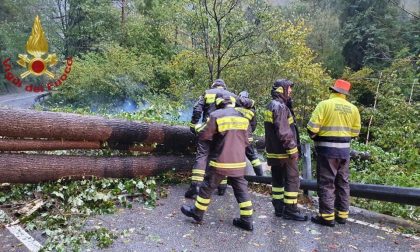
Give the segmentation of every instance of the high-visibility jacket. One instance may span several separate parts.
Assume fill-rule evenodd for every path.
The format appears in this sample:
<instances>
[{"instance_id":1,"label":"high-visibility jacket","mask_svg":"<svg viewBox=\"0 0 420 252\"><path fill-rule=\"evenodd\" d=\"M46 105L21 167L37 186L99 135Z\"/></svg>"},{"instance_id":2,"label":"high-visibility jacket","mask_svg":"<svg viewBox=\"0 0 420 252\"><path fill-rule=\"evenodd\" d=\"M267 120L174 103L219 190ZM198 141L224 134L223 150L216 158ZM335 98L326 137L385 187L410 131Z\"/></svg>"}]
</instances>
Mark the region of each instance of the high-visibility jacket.
<instances>
[{"instance_id":1,"label":"high-visibility jacket","mask_svg":"<svg viewBox=\"0 0 420 252\"><path fill-rule=\"evenodd\" d=\"M246 118L250 121L250 127L248 128L249 136L250 136L249 141L253 143L253 139L252 134L256 129L257 123L255 113L256 113L254 105L254 103L251 99L240 97L236 100L236 105L235 109L238 111Z\"/></svg>"},{"instance_id":2,"label":"high-visibility jacket","mask_svg":"<svg viewBox=\"0 0 420 252\"><path fill-rule=\"evenodd\" d=\"M233 103L235 103L237 96L234 94L228 91L222 87L218 87L206 90L204 94L200 96L198 101L194 104L193 111L190 126L195 127L200 120L201 116L202 118L202 122L206 122L206 121L210 114L211 113L216 110L216 105L215 103L217 94L218 95L227 95L231 97Z\"/></svg>"},{"instance_id":3,"label":"high-visibility jacket","mask_svg":"<svg viewBox=\"0 0 420 252\"><path fill-rule=\"evenodd\" d=\"M233 177L239 177L245 175L246 160L245 149L249 144L248 137L249 120L234 108L234 104L227 107L217 110L211 113L209 118L204 127L199 133L199 139L205 141L212 141L209 165L211 169L215 169L216 174Z\"/></svg>"},{"instance_id":4,"label":"high-visibility jacket","mask_svg":"<svg viewBox=\"0 0 420 252\"><path fill-rule=\"evenodd\" d=\"M352 137L357 137L360 132L361 125L359 112L356 106L347 101L345 95L337 93L332 93L330 98L319 103L312 114L311 118L307 125L308 130L317 136L314 138L316 150L318 155L322 155L331 158L349 158L350 148L350 142Z\"/></svg>"},{"instance_id":5,"label":"high-visibility jacket","mask_svg":"<svg viewBox=\"0 0 420 252\"><path fill-rule=\"evenodd\" d=\"M272 94L274 99L268 104L264 114L265 141L267 156L267 163L271 166L280 164L282 159L287 159L293 154L298 153L296 133L296 129L294 125L294 120L291 112L280 94Z\"/></svg>"}]
</instances>

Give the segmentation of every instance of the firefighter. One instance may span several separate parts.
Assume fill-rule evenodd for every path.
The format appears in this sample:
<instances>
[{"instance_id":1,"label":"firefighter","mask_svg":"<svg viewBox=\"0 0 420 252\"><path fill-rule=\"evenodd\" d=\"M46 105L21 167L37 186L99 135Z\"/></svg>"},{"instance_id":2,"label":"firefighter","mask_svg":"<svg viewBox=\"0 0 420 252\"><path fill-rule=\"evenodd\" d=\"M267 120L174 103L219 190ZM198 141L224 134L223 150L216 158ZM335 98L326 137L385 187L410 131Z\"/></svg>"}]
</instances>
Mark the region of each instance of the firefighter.
<instances>
[{"instance_id":1,"label":"firefighter","mask_svg":"<svg viewBox=\"0 0 420 252\"><path fill-rule=\"evenodd\" d=\"M292 113L287 105L291 95L293 84L290 80L280 79L275 81L271 91L272 101L267 105L267 109L264 112L265 137L267 157L267 163L271 166L272 176L272 202L276 216L299 221L306 221L309 217L300 213L297 207L297 201L300 181L298 167L297 163L298 157L297 139L296 128Z\"/></svg>"},{"instance_id":2,"label":"firefighter","mask_svg":"<svg viewBox=\"0 0 420 252\"><path fill-rule=\"evenodd\" d=\"M261 177L263 174L262 165L260 160L255 149L252 145L253 138L252 134L255 130L257 125L255 113L254 101L249 98L249 93L246 91L241 91L239 95L236 100L236 104L235 109L241 113L245 117L250 121L250 127L248 128L250 145L246 149L245 151L247 159L250 161L256 175ZM227 180L222 180L222 182L218 188L218 195L224 195L227 188Z\"/></svg>"},{"instance_id":3,"label":"firefighter","mask_svg":"<svg viewBox=\"0 0 420 252\"><path fill-rule=\"evenodd\" d=\"M334 86L330 87L331 93L329 99L320 102L315 109L307 126L308 131L315 144L315 149L317 156L317 174L319 205L319 214L311 219L312 222L331 227L335 226L335 221L340 224L345 224L349 214L349 192L350 194L349 180L350 141L352 137L357 137L361 128L359 111L356 106L347 101L346 98L352 85L348 82L340 79L335 82Z\"/></svg>"},{"instance_id":4,"label":"firefighter","mask_svg":"<svg viewBox=\"0 0 420 252\"><path fill-rule=\"evenodd\" d=\"M243 91L241 92L240 92L237 100L236 101L236 107L235 109L242 113L246 118L250 120L250 124L249 133L250 136L249 140L251 144L246 148L246 156L251 163L253 167L254 171L257 176L262 176L263 174L262 165L260 160L258 157L257 152L253 146L252 145L253 140L252 133L255 131L257 124L255 113L255 108L253 103L251 107L246 106L248 105L248 101L244 101L243 97L244 98L249 99L249 94L247 91Z\"/></svg>"},{"instance_id":5,"label":"firefighter","mask_svg":"<svg viewBox=\"0 0 420 252\"><path fill-rule=\"evenodd\" d=\"M199 99L194 106L190 126L190 130L194 135L205 124L199 124L200 118L202 118L202 122L206 122L207 118L209 117L210 113L216 110L215 100L217 94L224 94L228 96L233 100L236 100L236 95L226 90L226 86L225 82L221 79L216 79L211 86L211 89L205 91L204 95L200 96ZM186 198L195 198L198 192L200 184L203 182L208 161L209 148L210 142L206 140L202 140L198 139L197 144L196 156L192 171L191 184L185 195ZM219 191L219 195L223 195L226 189L227 184L227 180L225 179L221 182L221 186Z\"/></svg>"},{"instance_id":6,"label":"firefighter","mask_svg":"<svg viewBox=\"0 0 420 252\"><path fill-rule=\"evenodd\" d=\"M212 192L216 189L219 184L225 177L229 177L230 182L240 209L240 217L233 220L233 225L249 231L253 230L252 216L253 212L250 197L248 193L247 182L244 177L246 164L245 148L249 145L248 136L249 120L234 108L234 104L228 95L218 94L216 101L217 106L222 108L211 113L209 119L202 130L198 133L200 141L211 141L211 149L209 159L209 169L207 172L207 177L201 185L194 206L183 205L181 208L182 213L198 222L202 221L204 213L210 204Z\"/></svg>"}]
</instances>

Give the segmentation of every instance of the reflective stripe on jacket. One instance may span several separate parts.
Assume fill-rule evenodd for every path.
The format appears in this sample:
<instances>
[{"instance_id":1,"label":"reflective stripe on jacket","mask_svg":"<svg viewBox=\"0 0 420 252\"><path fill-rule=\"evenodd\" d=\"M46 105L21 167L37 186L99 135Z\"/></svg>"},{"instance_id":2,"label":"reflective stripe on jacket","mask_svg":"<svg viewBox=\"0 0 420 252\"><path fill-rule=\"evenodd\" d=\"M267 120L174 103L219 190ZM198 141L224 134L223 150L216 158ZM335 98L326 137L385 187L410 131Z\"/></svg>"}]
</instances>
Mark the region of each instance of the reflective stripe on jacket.
<instances>
[{"instance_id":1,"label":"reflective stripe on jacket","mask_svg":"<svg viewBox=\"0 0 420 252\"><path fill-rule=\"evenodd\" d=\"M293 117L290 110L281 98L278 98L271 101L264 112L265 141L266 147L268 165L278 165L281 158L282 159L289 158L290 155L298 152L296 140L296 134Z\"/></svg>"},{"instance_id":2,"label":"reflective stripe on jacket","mask_svg":"<svg viewBox=\"0 0 420 252\"><path fill-rule=\"evenodd\" d=\"M215 111L216 110L216 106L215 102L217 93L218 94L225 94L231 96L232 102L235 103L237 96L234 94L226 90L222 87L219 87L207 90L206 90L204 94L200 96L198 101L194 104L193 110L190 127L195 125L199 122L201 117L203 116L202 122L206 122L207 119L211 112Z\"/></svg>"},{"instance_id":3,"label":"reflective stripe on jacket","mask_svg":"<svg viewBox=\"0 0 420 252\"><path fill-rule=\"evenodd\" d=\"M236 110L242 114L243 116L249 120L250 124L248 131L250 138L251 143L253 141L252 137L252 133L255 131L257 124L255 113L255 109L253 108L248 109L243 107L236 107L235 110Z\"/></svg>"},{"instance_id":4,"label":"reflective stripe on jacket","mask_svg":"<svg viewBox=\"0 0 420 252\"><path fill-rule=\"evenodd\" d=\"M245 149L249 144L248 135L249 120L231 106L212 112L205 126L199 133L199 139L202 140L212 141L209 166L219 174L222 175L234 177L244 176L245 172L246 162Z\"/></svg>"},{"instance_id":5,"label":"reflective stripe on jacket","mask_svg":"<svg viewBox=\"0 0 420 252\"><path fill-rule=\"evenodd\" d=\"M330 98L319 103L312 114L311 118L307 125L308 130L317 135L314 139L316 148L318 154L333 158L348 158L349 156L351 137L358 137L361 128L360 115L357 107L346 100L346 96L342 94L332 93Z\"/></svg>"}]
</instances>

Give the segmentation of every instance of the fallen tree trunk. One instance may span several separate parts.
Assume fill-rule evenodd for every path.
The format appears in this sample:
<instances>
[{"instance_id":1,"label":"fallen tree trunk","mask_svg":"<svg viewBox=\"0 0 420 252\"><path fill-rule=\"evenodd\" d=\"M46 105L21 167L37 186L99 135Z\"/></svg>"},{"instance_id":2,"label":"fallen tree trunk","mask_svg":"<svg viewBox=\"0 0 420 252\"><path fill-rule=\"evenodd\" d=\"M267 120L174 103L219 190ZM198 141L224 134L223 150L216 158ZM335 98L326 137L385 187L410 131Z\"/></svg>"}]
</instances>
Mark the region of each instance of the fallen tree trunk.
<instances>
[{"instance_id":1,"label":"fallen tree trunk","mask_svg":"<svg viewBox=\"0 0 420 252\"><path fill-rule=\"evenodd\" d=\"M0 109L0 136L16 138L34 138L61 139L77 141L107 142L112 143L116 146L120 145L125 146L132 143L141 143L152 144L154 143L163 144L168 148L178 150L184 150L194 146L195 136L191 133L187 127L177 126L172 126L156 123L152 123L136 122L124 120L110 119L94 116L85 116L67 113L45 112L17 109Z\"/></svg>"},{"instance_id":2,"label":"fallen tree trunk","mask_svg":"<svg viewBox=\"0 0 420 252\"><path fill-rule=\"evenodd\" d=\"M64 150L88 150L107 149L108 147L111 149L126 150L134 152L157 153L169 153L173 150L168 149L163 145L127 145L105 146L98 142L79 141L59 140L25 139L0 139L0 151L41 151Z\"/></svg>"},{"instance_id":3,"label":"fallen tree trunk","mask_svg":"<svg viewBox=\"0 0 420 252\"><path fill-rule=\"evenodd\" d=\"M24 151L47 150L58 150L81 149L100 149L101 147L100 142L74 141L70 141L66 140L65 141L55 140L38 140L16 139L0 139L0 151Z\"/></svg>"},{"instance_id":4,"label":"fallen tree trunk","mask_svg":"<svg viewBox=\"0 0 420 252\"><path fill-rule=\"evenodd\" d=\"M191 169L194 159L192 156L155 156L133 157L93 157L71 156L38 155L16 154L0 154L0 183L34 183L51 181L55 181L61 178L81 179L85 177L116 178L132 178L157 175L163 172L174 169L177 171L187 171Z\"/></svg>"}]
</instances>

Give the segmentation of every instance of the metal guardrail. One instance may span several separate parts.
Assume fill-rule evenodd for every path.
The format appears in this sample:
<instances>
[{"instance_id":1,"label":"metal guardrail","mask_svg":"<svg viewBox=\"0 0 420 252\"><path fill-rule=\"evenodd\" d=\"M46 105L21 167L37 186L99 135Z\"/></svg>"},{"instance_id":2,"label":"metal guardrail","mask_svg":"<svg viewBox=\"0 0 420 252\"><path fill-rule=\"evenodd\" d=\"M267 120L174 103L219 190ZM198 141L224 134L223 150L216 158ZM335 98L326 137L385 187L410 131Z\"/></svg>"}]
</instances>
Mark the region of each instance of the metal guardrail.
<instances>
[{"instance_id":1,"label":"metal guardrail","mask_svg":"<svg viewBox=\"0 0 420 252\"><path fill-rule=\"evenodd\" d=\"M51 97L52 93L51 95L51 92L48 92L37 96L35 99L35 103L38 103L45 100L46 99L48 98L46 97Z\"/></svg>"},{"instance_id":2,"label":"metal guardrail","mask_svg":"<svg viewBox=\"0 0 420 252\"><path fill-rule=\"evenodd\" d=\"M350 183L350 195L354 197L358 197L363 198L391 202L417 206L420 206L420 189L416 188L399 187L380 185L366 184L354 183ZM310 180L302 179L300 185L300 189L306 190L317 191L317 182L314 180ZM269 184L271 184L271 177L265 176L260 177L256 176L244 176L250 182Z\"/></svg>"},{"instance_id":3,"label":"metal guardrail","mask_svg":"<svg viewBox=\"0 0 420 252\"><path fill-rule=\"evenodd\" d=\"M357 197L404 204L411 205L420 206L420 188L415 188L400 187L381 185L366 184L354 183L350 183L350 196ZM317 191L317 184L316 180L312 180L312 165L310 144L303 144L302 147L303 168L302 172L303 178L300 186L304 191L307 196L309 191ZM246 179L251 182L271 184L271 177L267 177L245 176ZM357 152L358 158L364 159L370 155L362 152L360 156Z\"/></svg>"}]
</instances>

